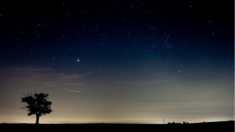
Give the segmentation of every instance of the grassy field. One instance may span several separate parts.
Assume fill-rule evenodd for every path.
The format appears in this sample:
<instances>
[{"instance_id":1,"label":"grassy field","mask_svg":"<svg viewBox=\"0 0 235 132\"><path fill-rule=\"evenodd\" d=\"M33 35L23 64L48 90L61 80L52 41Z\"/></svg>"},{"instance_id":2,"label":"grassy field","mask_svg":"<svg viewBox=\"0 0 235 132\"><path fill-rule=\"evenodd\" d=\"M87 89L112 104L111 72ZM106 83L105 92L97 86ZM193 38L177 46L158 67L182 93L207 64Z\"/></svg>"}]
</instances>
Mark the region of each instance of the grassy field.
<instances>
[{"instance_id":1,"label":"grassy field","mask_svg":"<svg viewBox=\"0 0 235 132\"><path fill-rule=\"evenodd\" d=\"M19 130L35 132L36 131L42 131L40 132L47 131L54 131L52 132L59 131L67 131L65 132L72 131L110 131L152 131L171 132L175 131L184 132L196 131L203 132L234 132L234 121L229 121L225 122L208 122L204 123L184 124L108 124L104 123L98 124L41 124L37 125L33 124L0 124L0 128L7 131L14 130L21 131Z\"/></svg>"}]
</instances>

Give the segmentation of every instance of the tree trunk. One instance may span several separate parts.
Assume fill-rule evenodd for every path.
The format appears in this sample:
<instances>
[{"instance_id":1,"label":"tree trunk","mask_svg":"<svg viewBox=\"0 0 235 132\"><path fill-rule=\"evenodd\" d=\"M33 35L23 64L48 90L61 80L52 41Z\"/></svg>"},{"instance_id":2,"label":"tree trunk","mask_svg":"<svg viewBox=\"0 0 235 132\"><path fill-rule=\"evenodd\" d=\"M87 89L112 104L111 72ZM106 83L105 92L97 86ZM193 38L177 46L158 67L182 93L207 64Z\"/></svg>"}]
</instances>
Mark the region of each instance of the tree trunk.
<instances>
[{"instance_id":1,"label":"tree trunk","mask_svg":"<svg viewBox=\"0 0 235 132\"><path fill-rule=\"evenodd\" d=\"M36 114L36 124L39 124L39 114Z\"/></svg>"}]
</instances>

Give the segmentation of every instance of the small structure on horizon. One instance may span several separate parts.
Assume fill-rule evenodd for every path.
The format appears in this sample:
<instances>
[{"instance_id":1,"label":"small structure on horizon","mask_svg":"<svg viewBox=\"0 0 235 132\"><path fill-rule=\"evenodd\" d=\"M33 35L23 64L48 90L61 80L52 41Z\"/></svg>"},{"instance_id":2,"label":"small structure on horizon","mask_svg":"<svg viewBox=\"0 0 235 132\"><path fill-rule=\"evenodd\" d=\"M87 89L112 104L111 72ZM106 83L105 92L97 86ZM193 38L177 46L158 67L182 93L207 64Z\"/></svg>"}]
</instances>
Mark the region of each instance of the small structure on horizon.
<instances>
[{"instance_id":1,"label":"small structure on horizon","mask_svg":"<svg viewBox=\"0 0 235 132\"><path fill-rule=\"evenodd\" d=\"M189 123L184 121L183 124L187 124Z\"/></svg>"},{"instance_id":2,"label":"small structure on horizon","mask_svg":"<svg viewBox=\"0 0 235 132\"><path fill-rule=\"evenodd\" d=\"M178 125L182 123L178 123L172 122L173 123L168 122L169 125Z\"/></svg>"}]
</instances>

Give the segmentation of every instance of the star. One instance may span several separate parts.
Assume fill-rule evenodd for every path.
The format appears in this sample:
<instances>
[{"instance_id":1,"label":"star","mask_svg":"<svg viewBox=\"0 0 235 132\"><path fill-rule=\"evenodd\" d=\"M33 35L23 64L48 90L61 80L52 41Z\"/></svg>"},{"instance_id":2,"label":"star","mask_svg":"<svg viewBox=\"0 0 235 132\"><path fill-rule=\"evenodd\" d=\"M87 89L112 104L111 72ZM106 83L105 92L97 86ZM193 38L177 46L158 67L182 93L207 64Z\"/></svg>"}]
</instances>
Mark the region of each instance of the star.
<instances>
[{"instance_id":1,"label":"star","mask_svg":"<svg viewBox=\"0 0 235 132\"><path fill-rule=\"evenodd\" d=\"M78 62L81 60L77 59L77 63Z\"/></svg>"}]
</instances>

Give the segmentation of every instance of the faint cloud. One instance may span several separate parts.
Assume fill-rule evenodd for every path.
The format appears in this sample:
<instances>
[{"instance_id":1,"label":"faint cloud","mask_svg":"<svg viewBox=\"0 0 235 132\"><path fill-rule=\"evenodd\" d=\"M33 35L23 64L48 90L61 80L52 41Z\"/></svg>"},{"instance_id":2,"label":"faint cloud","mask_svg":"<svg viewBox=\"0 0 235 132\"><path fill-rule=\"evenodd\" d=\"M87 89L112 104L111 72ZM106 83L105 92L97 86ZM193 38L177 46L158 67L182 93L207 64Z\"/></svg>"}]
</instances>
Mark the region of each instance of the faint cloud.
<instances>
[{"instance_id":1,"label":"faint cloud","mask_svg":"<svg viewBox=\"0 0 235 132\"><path fill-rule=\"evenodd\" d=\"M32 67L28 67L24 68L16 67L17 68L13 68L1 69L1 71L53 71L53 69L49 68L40 68Z\"/></svg>"},{"instance_id":2,"label":"faint cloud","mask_svg":"<svg viewBox=\"0 0 235 132\"><path fill-rule=\"evenodd\" d=\"M56 75L62 76L64 80L72 80L77 79L83 77L81 76L76 74L70 75L62 74L58 74Z\"/></svg>"},{"instance_id":3,"label":"faint cloud","mask_svg":"<svg viewBox=\"0 0 235 132\"><path fill-rule=\"evenodd\" d=\"M62 85L67 86L78 86L79 87L83 85L80 83L65 83Z\"/></svg>"},{"instance_id":4,"label":"faint cloud","mask_svg":"<svg viewBox=\"0 0 235 132\"><path fill-rule=\"evenodd\" d=\"M132 84L137 85L141 86L139 85L153 84L158 84L167 83L171 81L172 80L166 80L156 79L154 80L149 80L139 81L135 81L129 82Z\"/></svg>"},{"instance_id":5,"label":"faint cloud","mask_svg":"<svg viewBox=\"0 0 235 132\"><path fill-rule=\"evenodd\" d=\"M109 91L115 90L116 86L113 87L115 88L110 88L115 82L106 82L106 80L104 80L98 77L92 78L87 78L86 75L82 74L68 74L62 73L50 68L27 67L23 68L15 67L17 68L12 68L0 69L0 84L4 85L4 88L15 87L21 87L28 90L61 90L67 88L66 90L70 92L78 93L83 92L104 91L104 92Z\"/></svg>"},{"instance_id":6,"label":"faint cloud","mask_svg":"<svg viewBox=\"0 0 235 132\"><path fill-rule=\"evenodd\" d=\"M83 92L78 90L69 89L70 92L78 93Z\"/></svg>"},{"instance_id":7,"label":"faint cloud","mask_svg":"<svg viewBox=\"0 0 235 132\"><path fill-rule=\"evenodd\" d=\"M48 87L53 87L57 85L44 85Z\"/></svg>"},{"instance_id":8,"label":"faint cloud","mask_svg":"<svg viewBox=\"0 0 235 132\"><path fill-rule=\"evenodd\" d=\"M115 88L107 88L109 89L105 89L105 91L111 91L117 89Z\"/></svg>"}]
</instances>

